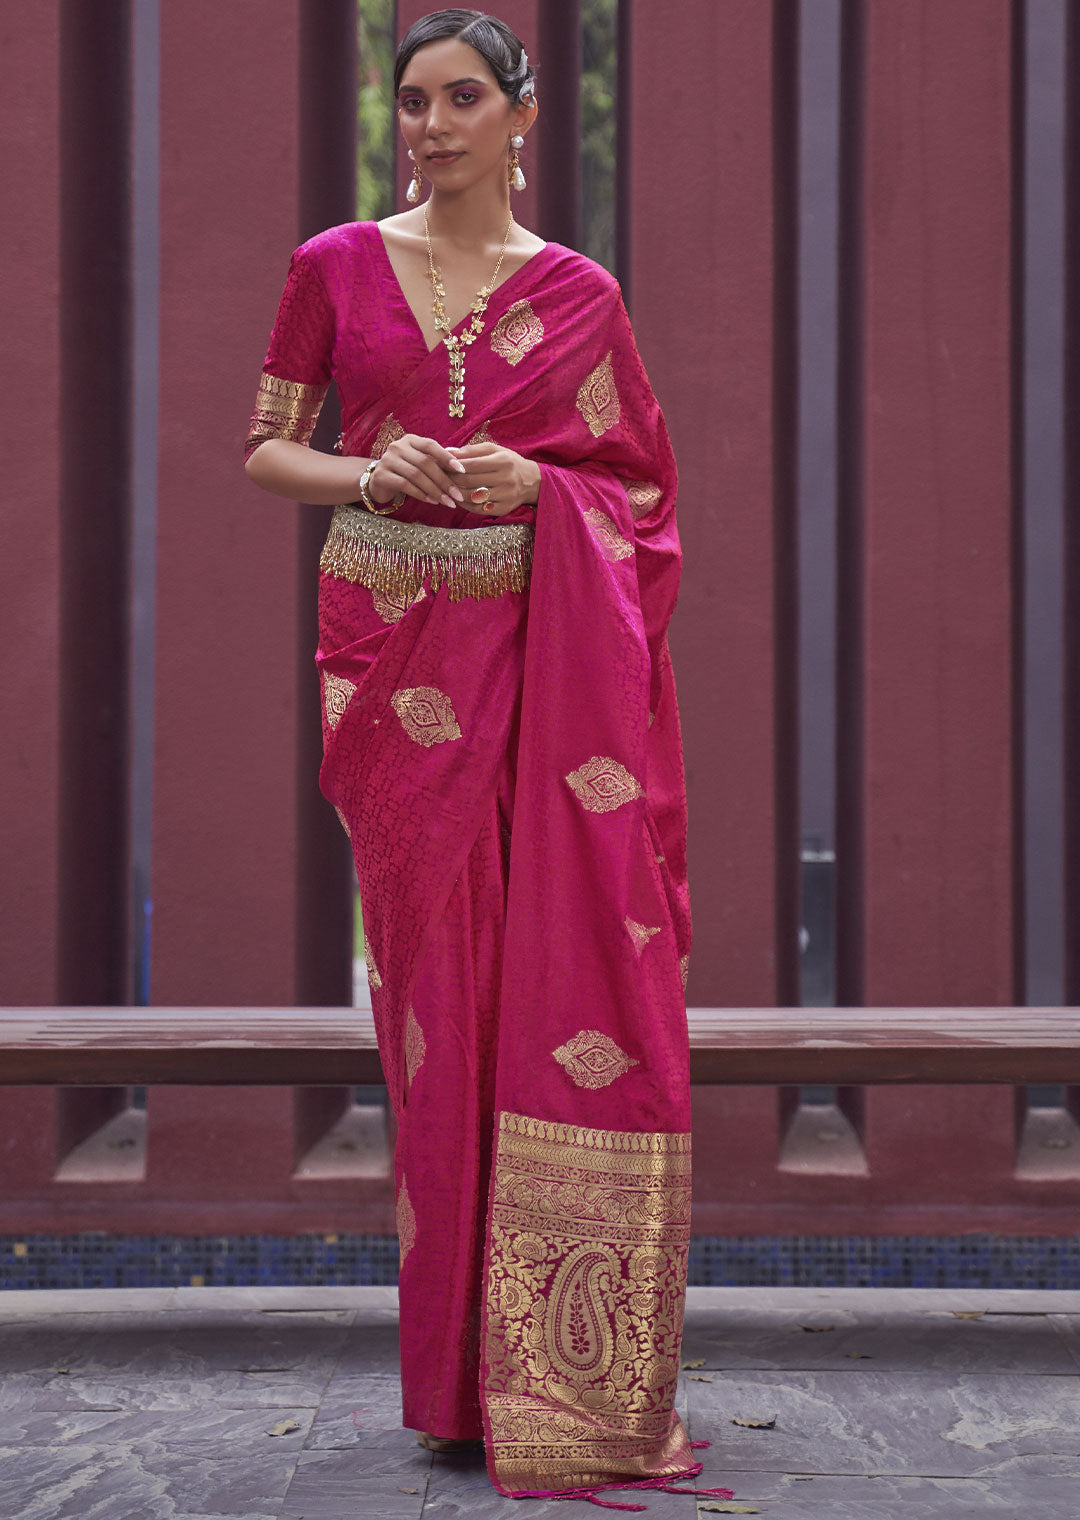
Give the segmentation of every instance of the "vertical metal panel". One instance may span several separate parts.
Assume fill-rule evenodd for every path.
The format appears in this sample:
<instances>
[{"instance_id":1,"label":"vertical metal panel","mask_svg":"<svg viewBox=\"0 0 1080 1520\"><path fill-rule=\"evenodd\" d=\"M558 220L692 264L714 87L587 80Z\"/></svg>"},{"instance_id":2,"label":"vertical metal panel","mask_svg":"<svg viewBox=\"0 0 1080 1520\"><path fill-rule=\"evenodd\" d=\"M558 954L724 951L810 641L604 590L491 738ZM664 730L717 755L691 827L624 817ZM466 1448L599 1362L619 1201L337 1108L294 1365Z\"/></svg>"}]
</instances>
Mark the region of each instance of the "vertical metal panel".
<instances>
[{"instance_id":1,"label":"vertical metal panel","mask_svg":"<svg viewBox=\"0 0 1080 1520\"><path fill-rule=\"evenodd\" d=\"M130 998L129 936L129 764L130 332L130 4L123 0L67 0L61 10L61 335L61 627L59 681L61 700L60 767L60 998L70 1004L126 1003Z\"/></svg>"},{"instance_id":2,"label":"vertical metal panel","mask_svg":"<svg viewBox=\"0 0 1080 1520\"><path fill-rule=\"evenodd\" d=\"M631 205L635 104L633 96L633 20L634 0L618 0L617 21L616 133L615 156L615 222L616 274L622 287L624 301L632 314L632 224L630 212Z\"/></svg>"},{"instance_id":3,"label":"vertical metal panel","mask_svg":"<svg viewBox=\"0 0 1080 1520\"><path fill-rule=\"evenodd\" d=\"M773 408L772 417L774 576L774 854L773 861L776 922L776 1004L793 1005L800 1003L798 937L801 903L800 883L799 689L798 664L800 597L798 541L799 295L799 7L795 0L773 0L772 130L773 134Z\"/></svg>"},{"instance_id":4,"label":"vertical metal panel","mask_svg":"<svg viewBox=\"0 0 1080 1520\"><path fill-rule=\"evenodd\" d=\"M0 132L6 149L0 157L0 200L10 213L5 219L5 278L0 284L0 321L10 374L18 376L18 395L33 399L34 424L28 435L24 406L12 402L3 411L5 475L4 552L0 557L0 590L4 635L0 645L0 821L6 867L0 874L0 1001L9 1004L55 1004L58 1000L58 813L60 698L60 579L59 462L62 437L60 319L60 223L59 4L54 0L30 8L5 30L5 85L0 94Z\"/></svg>"},{"instance_id":5,"label":"vertical metal panel","mask_svg":"<svg viewBox=\"0 0 1080 1520\"><path fill-rule=\"evenodd\" d=\"M861 844L861 862L845 852L838 866L862 887L862 923L852 910L853 890L844 893L845 976L842 1000L875 1004L994 1004L1014 1001L1013 647L1011 389L1011 37L1009 9L963 0L947 7L914 0L903 7L866 6L862 86L865 136L858 197L861 276L845 299L862 300L861 385L845 387L844 428L853 457L847 461L846 529L861 512L840 575L849 606L845 636L858 645L860 668L842 670L849 721L841 726L839 808L845 816L844 851Z\"/></svg>"},{"instance_id":6,"label":"vertical metal panel","mask_svg":"<svg viewBox=\"0 0 1080 1520\"><path fill-rule=\"evenodd\" d=\"M1029 0L1018 6L1016 75L1025 81L1022 112L1017 110L1017 126L1023 130L1021 251L1016 290L1022 318L1022 349L1018 371L1017 402L1021 406L1024 448L1017 461L1022 471L1023 531L1018 570L1023 576L1025 755L1023 768L1025 839L1024 898L1026 1001L1034 1005L1059 1005L1064 1001L1063 658L1064 529L1063 496L1064 411L1063 406L1064 254L1065 0Z\"/></svg>"},{"instance_id":7,"label":"vertical metal panel","mask_svg":"<svg viewBox=\"0 0 1080 1520\"><path fill-rule=\"evenodd\" d=\"M546 0L540 9L538 95L543 101L534 132L545 168L540 185L537 227L543 237L574 248L581 247L581 171L580 140L581 118L580 83L582 68L582 0Z\"/></svg>"},{"instance_id":8,"label":"vertical metal panel","mask_svg":"<svg viewBox=\"0 0 1080 1520\"><path fill-rule=\"evenodd\" d=\"M794 103L773 103L777 44L772 8L749 0L703 1L673 10L637 3L631 11L634 118L627 181L631 187L632 277L629 291L639 346L669 424L680 469L679 515L685 570L670 638L683 724L690 813L689 851L695 932L688 995L691 1003L758 1005L785 1001L794 985L795 934L777 926L786 909L777 888L776 861L785 847L794 876L798 842L780 842L776 804L780 771L793 780L792 755L778 752L777 694L791 683L777 678L791 652L781 647L789 624L777 625L777 590L784 581L776 523L789 512L788 491L776 469L776 222L772 176L777 172L776 113Z\"/></svg>"},{"instance_id":9,"label":"vertical metal panel","mask_svg":"<svg viewBox=\"0 0 1080 1520\"><path fill-rule=\"evenodd\" d=\"M801 1000L805 1005L825 1006L835 1001L835 731L837 516L837 355L840 0L802 0L799 45L799 212L798 413L799 703L800 831L802 847Z\"/></svg>"},{"instance_id":10,"label":"vertical metal panel","mask_svg":"<svg viewBox=\"0 0 1080 1520\"><path fill-rule=\"evenodd\" d=\"M254 25L249 10L199 0L162 0L161 364L153 894L154 898L153 999L155 1003L290 1003L294 1000L296 917L292 888L297 846L298 508L258 490L242 474L242 445L291 250L298 243L298 0L266 0Z\"/></svg>"},{"instance_id":11,"label":"vertical metal panel","mask_svg":"<svg viewBox=\"0 0 1080 1520\"><path fill-rule=\"evenodd\" d=\"M150 907L150 864L153 821L152 808L158 437L158 389L160 354L158 322L160 248L159 231L160 135L160 0L142 0L132 12L132 535L131 558L131 920L133 975L132 1001L141 1005L149 1001L151 912Z\"/></svg>"},{"instance_id":12,"label":"vertical metal panel","mask_svg":"<svg viewBox=\"0 0 1080 1520\"><path fill-rule=\"evenodd\" d=\"M314 656L318 640L317 597L318 561L329 524L330 508L306 505L302 508L298 554L297 845L295 884L297 962L294 998L299 1005L339 1005L352 1003L353 871L349 843L335 813L319 789L318 775L322 757L321 700ZM357 21L355 0L325 0L321 5L301 7L300 56L300 137L299 240L355 217L357 112ZM328 397L311 444L316 448L331 449L340 427L336 391Z\"/></svg>"},{"instance_id":13,"label":"vertical metal panel","mask_svg":"<svg viewBox=\"0 0 1080 1520\"><path fill-rule=\"evenodd\" d=\"M1065 296L1065 500L1066 504L1065 677L1065 996L1070 1004L1080 1003L1080 423L1080 264L1080 34L1080 2L1068 0L1065 78L1068 83L1066 113Z\"/></svg>"},{"instance_id":14,"label":"vertical metal panel","mask_svg":"<svg viewBox=\"0 0 1080 1520\"><path fill-rule=\"evenodd\" d=\"M865 980L865 768L862 735L864 716L863 584L864 526L862 507L864 444L863 432L865 257L862 234L865 194L865 16L861 0L841 0L840 106L837 365L837 538L836 755L836 999L839 1004L859 1005Z\"/></svg>"}]
</instances>

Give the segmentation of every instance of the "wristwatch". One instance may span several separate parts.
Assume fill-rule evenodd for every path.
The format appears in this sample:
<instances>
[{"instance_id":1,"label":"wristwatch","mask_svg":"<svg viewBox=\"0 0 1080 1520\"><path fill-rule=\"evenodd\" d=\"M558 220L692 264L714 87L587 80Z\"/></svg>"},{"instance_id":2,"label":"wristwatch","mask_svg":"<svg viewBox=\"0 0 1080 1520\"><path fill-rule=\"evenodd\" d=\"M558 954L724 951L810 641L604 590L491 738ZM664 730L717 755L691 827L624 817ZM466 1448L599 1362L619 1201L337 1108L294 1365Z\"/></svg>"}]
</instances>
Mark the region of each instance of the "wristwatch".
<instances>
[{"instance_id":1,"label":"wristwatch","mask_svg":"<svg viewBox=\"0 0 1080 1520\"><path fill-rule=\"evenodd\" d=\"M393 512L403 504L406 498L404 492L395 495L389 503L381 506L376 504L369 493L370 481L378 460L373 458L366 467L360 478L359 487L360 499L367 510L377 515L386 515Z\"/></svg>"}]
</instances>

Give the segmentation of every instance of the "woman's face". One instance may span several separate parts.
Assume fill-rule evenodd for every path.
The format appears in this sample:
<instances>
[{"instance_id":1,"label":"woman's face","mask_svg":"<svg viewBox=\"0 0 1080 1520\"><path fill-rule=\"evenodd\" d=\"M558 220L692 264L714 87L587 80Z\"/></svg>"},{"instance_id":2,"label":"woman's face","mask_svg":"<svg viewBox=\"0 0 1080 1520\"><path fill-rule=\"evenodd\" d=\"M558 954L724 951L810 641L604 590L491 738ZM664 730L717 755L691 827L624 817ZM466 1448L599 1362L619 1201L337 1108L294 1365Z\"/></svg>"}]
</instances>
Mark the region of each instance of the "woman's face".
<instances>
[{"instance_id":1,"label":"woman's face","mask_svg":"<svg viewBox=\"0 0 1080 1520\"><path fill-rule=\"evenodd\" d=\"M510 135L530 126L533 108L514 104L500 88L485 58L470 46L453 38L426 44L414 54L403 75L397 98L399 119L404 137L426 179L442 191L461 190L499 167L505 173Z\"/></svg>"}]
</instances>

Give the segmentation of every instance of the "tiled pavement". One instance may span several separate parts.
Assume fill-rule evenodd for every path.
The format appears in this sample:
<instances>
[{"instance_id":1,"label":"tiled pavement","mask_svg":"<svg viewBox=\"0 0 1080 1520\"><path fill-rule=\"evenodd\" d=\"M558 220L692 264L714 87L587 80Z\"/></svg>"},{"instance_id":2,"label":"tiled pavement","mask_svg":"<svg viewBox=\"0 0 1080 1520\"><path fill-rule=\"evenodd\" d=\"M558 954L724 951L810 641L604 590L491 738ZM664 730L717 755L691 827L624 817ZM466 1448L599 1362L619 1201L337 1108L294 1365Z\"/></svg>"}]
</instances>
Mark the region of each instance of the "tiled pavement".
<instances>
[{"instance_id":1,"label":"tiled pavement","mask_svg":"<svg viewBox=\"0 0 1080 1520\"><path fill-rule=\"evenodd\" d=\"M504 1500L489 1485L481 1457L431 1457L399 1426L395 1292L386 1288L185 1288L8 1292L0 1298L0 1512L2 1520L403 1520L564 1520L601 1513L577 1503ZM680 1400L694 1440L711 1439L700 1484L734 1488L735 1502L780 1520L941 1520L977 1514L1009 1520L1080 1520L1080 1293L988 1290L698 1288L690 1290L683 1360L703 1364L684 1371ZM648 1503L648 1520L696 1520L693 1497L626 1493L605 1496ZM735 1425L735 1417L776 1420L768 1429Z\"/></svg>"}]
</instances>

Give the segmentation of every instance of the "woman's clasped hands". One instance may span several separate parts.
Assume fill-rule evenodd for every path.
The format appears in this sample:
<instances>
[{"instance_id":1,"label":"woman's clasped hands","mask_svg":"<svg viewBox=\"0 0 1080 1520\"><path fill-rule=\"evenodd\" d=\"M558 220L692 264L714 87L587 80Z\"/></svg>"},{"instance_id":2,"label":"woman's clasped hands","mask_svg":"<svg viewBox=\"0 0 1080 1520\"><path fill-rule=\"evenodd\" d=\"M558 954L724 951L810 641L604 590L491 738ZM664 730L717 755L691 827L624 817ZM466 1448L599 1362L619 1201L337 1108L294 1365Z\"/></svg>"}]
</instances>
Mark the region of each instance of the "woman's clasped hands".
<instances>
[{"instance_id":1,"label":"woman's clasped hands","mask_svg":"<svg viewBox=\"0 0 1080 1520\"><path fill-rule=\"evenodd\" d=\"M431 438L408 434L392 442L381 456L368 484L371 498L382 505L401 492L418 499L487 516L504 515L522 504L535 505L540 487L540 467L514 451L492 442L480 442L458 447L444 447Z\"/></svg>"}]
</instances>

